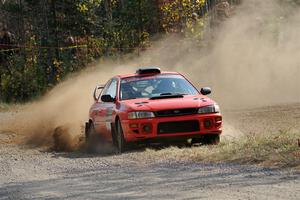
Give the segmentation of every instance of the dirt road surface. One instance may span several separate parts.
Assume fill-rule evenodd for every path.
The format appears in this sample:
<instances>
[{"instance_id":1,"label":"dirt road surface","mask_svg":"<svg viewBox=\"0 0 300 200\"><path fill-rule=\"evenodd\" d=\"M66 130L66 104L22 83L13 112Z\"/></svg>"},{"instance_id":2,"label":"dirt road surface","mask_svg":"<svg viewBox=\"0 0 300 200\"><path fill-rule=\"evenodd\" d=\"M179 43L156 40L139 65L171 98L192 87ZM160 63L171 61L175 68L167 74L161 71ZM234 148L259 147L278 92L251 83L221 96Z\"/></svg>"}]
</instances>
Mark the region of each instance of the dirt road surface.
<instances>
[{"instance_id":1,"label":"dirt road surface","mask_svg":"<svg viewBox=\"0 0 300 200\"><path fill-rule=\"evenodd\" d=\"M36 149L16 145L8 142L14 135L8 132L1 132L0 137L0 200L9 199L273 199L300 199L300 172L289 169L273 169L256 166L249 166L230 163L210 163L188 160L166 159L149 156L147 151L141 150L129 152L121 155L112 155L102 156L90 155L83 152L57 153L37 148ZM224 111L225 121L224 134L228 137L235 137L237 133L242 134L254 132L260 133L292 129L300 130L300 104L291 104L253 109L235 110ZM0 113L0 118L14 117L12 113Z\"/></svg>"}]
</instances>

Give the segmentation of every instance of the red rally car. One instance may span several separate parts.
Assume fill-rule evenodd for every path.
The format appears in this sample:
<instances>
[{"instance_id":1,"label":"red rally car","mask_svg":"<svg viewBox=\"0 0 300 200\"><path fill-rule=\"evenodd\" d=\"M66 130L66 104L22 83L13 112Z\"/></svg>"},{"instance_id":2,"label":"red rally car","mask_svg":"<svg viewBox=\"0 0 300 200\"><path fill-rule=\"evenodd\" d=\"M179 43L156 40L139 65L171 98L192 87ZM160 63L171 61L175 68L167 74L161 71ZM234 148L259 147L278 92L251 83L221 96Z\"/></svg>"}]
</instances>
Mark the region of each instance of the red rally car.
<instances>
[{"instance_id":1,"label":"red rally car","mask_svg":"<svg viewBox=\"0 0 300 200\"><path fill-rule=\"evenodd\" d=\"M156 67L138 69L135 74L123 75L118 75L112 78L103 86L96 86L94 93L94 102L89 111L89 120L86 124L85 131L87 142L91 144L97 145L99 140L111 142L115 145L119 152L124 152L130 143L154 142L174 141L186 143L189 138L191 143L218 144L222 130L222 116L218 105L212 100L205 96L211 93L211 89L207 87L201 88L200 92L182 75L176 72L163 72Z\"/></svg>"}]
</instances>

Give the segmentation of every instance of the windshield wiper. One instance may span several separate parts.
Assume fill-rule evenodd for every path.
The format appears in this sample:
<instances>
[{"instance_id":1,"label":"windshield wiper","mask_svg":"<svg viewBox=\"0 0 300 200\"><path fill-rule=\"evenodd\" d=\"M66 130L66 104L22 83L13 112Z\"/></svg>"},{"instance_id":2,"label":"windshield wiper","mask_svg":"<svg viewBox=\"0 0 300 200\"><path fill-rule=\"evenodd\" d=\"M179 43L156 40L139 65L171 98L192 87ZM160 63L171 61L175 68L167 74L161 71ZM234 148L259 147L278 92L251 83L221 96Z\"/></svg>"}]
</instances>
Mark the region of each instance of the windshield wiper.
<instances>
[{"instance_id":1,"label":"windshield wiper","mask_svg":"<svg viewBox=\"0 0 300 200\"><path fill-rule=\"evenodd\" d=\"M174 95L171 93L161 93L160 96L170 95Z\"/></svg>"},{"instance_id":2,"label":"windshield wiper","mask_svg":"<svg viewBox=\"0 0 300 200\"><path fill-rule=\"evenodd\" d=\"M160 96L169 95L187 95L189 94L181 93L161 93Z\"/></svg>"},{"instance_id":3,"label":"windshield wiper","mask_svg":"<svg viewBox=\"0 0 300 200\"><path fill-rule=\"evenodd\" d=\"M185 97L183 95L185 94L173 93L175 94L169 93L163 93L161 94L159 95L161 96L154 96L150 98L152 100L157 99L172 98L181 98Z\"/></svg>"}]
</instances>

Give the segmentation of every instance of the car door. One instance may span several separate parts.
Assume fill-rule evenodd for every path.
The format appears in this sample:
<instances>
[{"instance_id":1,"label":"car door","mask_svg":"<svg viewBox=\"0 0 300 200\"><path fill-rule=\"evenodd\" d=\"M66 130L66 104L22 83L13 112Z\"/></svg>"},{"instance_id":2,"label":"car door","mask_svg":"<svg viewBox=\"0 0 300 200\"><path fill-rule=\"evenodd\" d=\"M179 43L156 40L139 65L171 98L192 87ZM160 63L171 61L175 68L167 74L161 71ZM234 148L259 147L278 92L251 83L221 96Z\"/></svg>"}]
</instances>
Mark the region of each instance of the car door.
<instances>
[{"instance_id":1,"label":"car door","mask_svg":"<svg viewBox=\"0 0 300 200\"><path fill-rule=\"evenodd\" d=\"M96 131L102 135L104 135L105 123L105 115L102 113L105 111L104 102L101 101L101 95L107 92L108 89L110 85L112 80L109 80L106 84L101 93L99 94L98 99L93 106L92 112L93 114L94 126Z\"/></svg>"},{"instance_id":2,"label":"car door","mask_svg":"<svg viewBox=\"0 0 300 200\"><path fill-rule=\"evenodd\" d=\"M106 138L109 140L111 139L111 125L113 113L115 109L115 102L102 102L102 107L103 109L101 113L101 129ZM106 91L102 91L104 92L100 95L107 95L109 94L112 98L116 99L117 93L117 89L118 79L114 78L115 79L112 79Z\"/></svg>"}]
</instances>

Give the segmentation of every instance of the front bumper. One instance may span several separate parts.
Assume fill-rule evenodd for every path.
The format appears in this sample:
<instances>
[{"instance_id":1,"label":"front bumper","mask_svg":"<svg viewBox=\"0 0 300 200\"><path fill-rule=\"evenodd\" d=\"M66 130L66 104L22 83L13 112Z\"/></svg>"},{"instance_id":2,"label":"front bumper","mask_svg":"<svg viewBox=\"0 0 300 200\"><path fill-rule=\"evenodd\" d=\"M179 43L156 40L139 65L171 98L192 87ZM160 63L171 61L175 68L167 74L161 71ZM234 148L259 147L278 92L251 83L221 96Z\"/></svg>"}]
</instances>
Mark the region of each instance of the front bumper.
<instances>
[{"instance_id":1,"label":"front bumper","mask_svg":"<svg viewBox=\"0 0 300 200\"><path fill-rule=\"evenodd\" d=\"M157 117L144 119L121 120L124 135L126 142L132 142L142 140L154 140L178 138L192 138L207 134L222 134L222 115L219 113L214 113L210 114L198 114L181 116L167 117ZM175 127L170 127L171 132L164 133L162 132L167 130L161 130L161 123L167 123L170 122L172 126L174 126L175 123ZM189 125L191 121L198 123L196 128L187 127L179 127L183 124ZM178 128L178 132L177 133L176 128ZM164 128L168 127L168 124ZM196 123L191 123L194 125Z\"/></svg>"}]
</instances>

